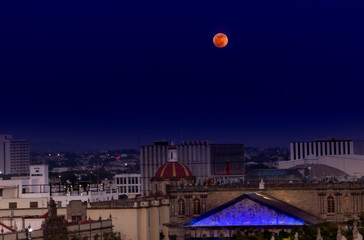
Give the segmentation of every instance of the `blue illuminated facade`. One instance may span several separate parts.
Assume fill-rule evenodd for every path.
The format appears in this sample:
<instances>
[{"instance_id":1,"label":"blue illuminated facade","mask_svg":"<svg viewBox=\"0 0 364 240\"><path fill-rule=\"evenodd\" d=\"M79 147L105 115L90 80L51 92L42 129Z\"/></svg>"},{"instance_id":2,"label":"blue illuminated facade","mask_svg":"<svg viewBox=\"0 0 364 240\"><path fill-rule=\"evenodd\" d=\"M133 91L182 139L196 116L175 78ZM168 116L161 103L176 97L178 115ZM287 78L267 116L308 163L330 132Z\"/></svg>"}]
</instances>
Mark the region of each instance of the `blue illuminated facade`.
<instances>
[{"instance_id":1,"label":"blue illuminated facade","mask_svg":"<svg viewBox=\"0 0 364 240\"><path fill-rule=\"evenodd\" d=\"M245 199L221 211L207 217L201 220L196 221L196 220L190 222L190 226L197 227L209 226L213 227L222 226L260 226L273 225L277 226L282 225L286 226L289 225L303 225L306 223L304 221L287 215L279 212L273 209L268 208L268 207L253 201L249 199Z\"/></svg>"}]
</instances>

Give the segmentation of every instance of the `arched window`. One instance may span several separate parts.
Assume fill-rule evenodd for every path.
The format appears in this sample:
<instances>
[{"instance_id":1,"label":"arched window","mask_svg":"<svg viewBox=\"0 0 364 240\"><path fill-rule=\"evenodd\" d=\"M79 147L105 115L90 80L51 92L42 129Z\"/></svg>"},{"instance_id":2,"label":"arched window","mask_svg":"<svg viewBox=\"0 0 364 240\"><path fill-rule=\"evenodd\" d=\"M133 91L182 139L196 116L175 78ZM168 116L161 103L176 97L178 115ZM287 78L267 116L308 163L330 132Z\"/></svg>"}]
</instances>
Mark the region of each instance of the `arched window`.
<instances>
[{"instance_id":1,"label":"arched window","mask_svg":"<svg viewBox=\"0 0 364 240\"><path fill-rule=\"evenodd\" d=\"M185 215L185 202L181 197L178 201L178 215Z\"/></svg>"},{"instance_id":2,"label":"arched window","mask_svg":"<svg viewBox=\"0 0 364 240\"><path fill-rule=\"evenodd\" d=\"M332 196L328 196L327 199L327 207L328 213L335 213L335 204L334 197Z\"/></svg>"},{"instance_id":3,"label":"arched window","mask_svg":"<svg viewBox=\"0 0 364 240\"><path fill-rule=\"evenodd\" d=\"M201 210L200 199L196 198L193 200L193 207L194 205L193 211L194 215L198 215L201 214Z\"/></svg>"}]
</instances>

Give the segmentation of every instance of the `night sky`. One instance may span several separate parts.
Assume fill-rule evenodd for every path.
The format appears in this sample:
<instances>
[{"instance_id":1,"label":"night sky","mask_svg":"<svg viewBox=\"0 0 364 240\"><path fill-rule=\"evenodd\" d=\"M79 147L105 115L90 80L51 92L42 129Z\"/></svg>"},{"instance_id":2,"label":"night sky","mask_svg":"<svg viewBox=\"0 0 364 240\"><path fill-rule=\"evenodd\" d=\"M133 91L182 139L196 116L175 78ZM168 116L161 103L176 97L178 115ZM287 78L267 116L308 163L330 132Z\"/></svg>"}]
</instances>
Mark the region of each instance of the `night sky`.
<instances>
[{"instance_id":1,"label":"night sky","mask_svg":"<svg viewBox=\"0 0 364 240\"><path fill-rule=\"evenodd\" d=\"M364 70L364 1L322 1L316 0L294 1L290 0L216 1L120 1L1 1L0 6L0 133L9 133L18 138L27 138L35 148L49 148L55 144L63 144L88 149L134 148L164 139L178 143L182 140L210 140L216 143L243 143L248 146L288 146L290 141L306 141L330 137L347 137L356 140L364 140ZM213 46L212 39L217 32L224 32L230 40L227 47L220 49Z\"/></svg>"}]
</instances>

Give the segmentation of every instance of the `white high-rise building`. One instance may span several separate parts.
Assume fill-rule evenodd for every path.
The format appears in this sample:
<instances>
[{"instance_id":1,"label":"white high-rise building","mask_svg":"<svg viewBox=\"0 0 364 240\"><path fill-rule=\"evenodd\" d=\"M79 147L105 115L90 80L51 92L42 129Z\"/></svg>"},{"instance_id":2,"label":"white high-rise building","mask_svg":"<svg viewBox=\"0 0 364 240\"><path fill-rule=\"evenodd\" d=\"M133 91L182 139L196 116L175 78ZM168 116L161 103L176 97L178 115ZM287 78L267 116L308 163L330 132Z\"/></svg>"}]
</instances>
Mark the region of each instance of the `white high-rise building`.
<instances>
[{"instance_id":1,"label":"white high-rise building","mask_svg":"<svg viewBox=\"0 0 364 240\"><path fill-rule=\"evenodd\" d=\"M30 157L30 153L29 140L19 139L13 139L11 135L0 135L0 170L2 174L29 174Z\"/></svg>"},{"instance_id":2,"label":"white high-rise building","mask_svg":"<svg viewBox=\"0 0 364 240\"><path fill-rule=\"evenodd\" d=\"M350 139L338 138L327 138L329 139L316 140L312 142L294 142L290 143L290 160L304 160L307 156L312 155L319 157L322 156L326 156L349 155L364 155L364 141L354 141Z\"/></svg>"},{"instance_id":3,"label":"white high-rise building","mask_svg":"<svg viewBox=\"0 0 364 240\"><path fill-rule=\"evenodd\" d=\"M354 141L350 139L342 138L329 138L327 139L322 139L309 142L292 142L290 145L290 151L291 159L288 161L282 161L278 163L278 168L283 169L298 167L312 168L311 164L317 164L326 165L340 170L351 176L361 177L364 176L364 141ZM332 174L328 172L327 175Z\"/></svg>"}]
</instances>

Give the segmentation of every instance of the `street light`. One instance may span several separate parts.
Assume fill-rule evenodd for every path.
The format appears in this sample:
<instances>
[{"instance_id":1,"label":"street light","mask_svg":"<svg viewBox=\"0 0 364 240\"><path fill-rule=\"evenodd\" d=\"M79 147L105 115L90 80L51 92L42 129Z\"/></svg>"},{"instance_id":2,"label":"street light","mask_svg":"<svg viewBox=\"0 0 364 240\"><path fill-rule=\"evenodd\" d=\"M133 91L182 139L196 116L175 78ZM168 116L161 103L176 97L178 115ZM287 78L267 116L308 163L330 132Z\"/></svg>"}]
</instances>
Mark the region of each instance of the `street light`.
<instances>
[{"instance_id":1,"label":"street light","mask_svg":"<svg viewBox=\"0 0 364 240\"><path fill-rule=\"evenodd\" d=\"M25 230L26 236L26 240L30 240L31 238L31 233L33 230L30 225L29 223L28 229L27 227Z\"/></svg>"}]
</instances>

